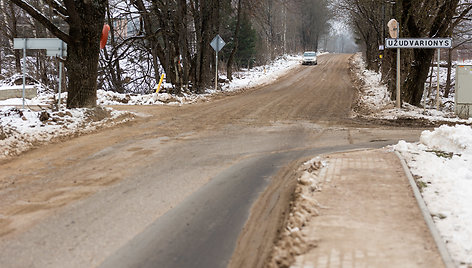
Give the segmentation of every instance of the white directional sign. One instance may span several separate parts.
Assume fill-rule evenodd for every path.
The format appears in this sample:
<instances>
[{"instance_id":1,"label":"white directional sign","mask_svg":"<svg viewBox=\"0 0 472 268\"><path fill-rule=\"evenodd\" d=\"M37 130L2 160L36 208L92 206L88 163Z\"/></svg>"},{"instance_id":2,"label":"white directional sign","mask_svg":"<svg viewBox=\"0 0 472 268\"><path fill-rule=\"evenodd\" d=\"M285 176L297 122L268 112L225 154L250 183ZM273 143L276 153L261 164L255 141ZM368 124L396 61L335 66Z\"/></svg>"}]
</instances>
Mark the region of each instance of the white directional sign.
<instances>
[{"instance_id":1,"label":"white directional sign","mask_svg":"<svg viewBox=\"0 0 472 268\"><path fill-rule=\"evenodd\" d=\"M47 56L66 56L67 44L61 40L57 38L14 38L14 49L46 49Z\"/></svg>"},{"instance_id":2,"label":"white directional sign","mask_svg":"<svg viewBox=\"0 0 472 268\"><path fill-rule=\"evenodd\" d=\"M442 48L452 48L452 38L397 38L399 39L385 38L385 47L388 48L429 48L433 49Z\"/></svg>"},{"instance_id":3,"label":"white directional sign","mask_svg":"<svg viewBox=\"0 0 472 268\"><path fill-rule=\"evenodd\" d=\"M67 56L67 44L61 40L57 38L14 38L14 49L23 49L23 109L25 105L25 95L26 73L26 51L30 49L46 49L46 56L63 57ZM58 102L58 107L60 107L60 103L61 97L60 97L62 85L62 71L63 63L61 60L59 63L59 87L58 91L59 95Z\"/></svg>"},{"instance_id":4,"label":"white directional sign","mask_svg":"<svg viewBox=\"0 0 472 268\"><path fill-rule=\"evenodd\" d=\"M214 39L212 40L210 44L215 51L218 52L223 48L226 43L225 42L219 35L216 35Z\"/></svg>"}]
</instances>

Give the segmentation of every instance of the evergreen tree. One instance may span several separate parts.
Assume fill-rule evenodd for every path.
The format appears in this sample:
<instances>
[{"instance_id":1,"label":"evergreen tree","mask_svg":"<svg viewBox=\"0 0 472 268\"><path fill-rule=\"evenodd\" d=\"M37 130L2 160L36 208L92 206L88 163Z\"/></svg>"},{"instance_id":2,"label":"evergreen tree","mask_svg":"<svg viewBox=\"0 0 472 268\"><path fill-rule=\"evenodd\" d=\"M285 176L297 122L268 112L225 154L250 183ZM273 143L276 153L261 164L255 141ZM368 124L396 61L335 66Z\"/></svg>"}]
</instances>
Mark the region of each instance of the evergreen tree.
<instances>
[{"instance_id":1,"label":"evergreen tree","mask_svg":"<svg viewBox=\"0 0 472 268\"><path fill-rule=\"evenodd\" d=\"M248 16L244 15L241 17L239 36L238 34L239 42L238 47L236 52L234 61L238 67L248 68L248 62L251 62L254 58L256 53L257 33L253 27L251 22ZM234 47L234 36L229 36L224 40L228 40L227 44L222 51L222 60L226 61ZM232 19L230 25L230 29L229 33L235 32L237 21L236 23L236 17Z\"/></svg>"},{"instance_id":2,"label":"evergreen tree","mask_svg":"<svg viewBox=\"0 0 472 268\"><path fill-rule=\"evenodd\" d=\"M238 49L236 53L236 61L238 64L240 66L249 68L248 63L255 57L256 51L257 34L255 30L252 26L251 22L247 16L243 16L241 21L241 25L239 39L239 44Z\"/></svg>"}]
</instances>

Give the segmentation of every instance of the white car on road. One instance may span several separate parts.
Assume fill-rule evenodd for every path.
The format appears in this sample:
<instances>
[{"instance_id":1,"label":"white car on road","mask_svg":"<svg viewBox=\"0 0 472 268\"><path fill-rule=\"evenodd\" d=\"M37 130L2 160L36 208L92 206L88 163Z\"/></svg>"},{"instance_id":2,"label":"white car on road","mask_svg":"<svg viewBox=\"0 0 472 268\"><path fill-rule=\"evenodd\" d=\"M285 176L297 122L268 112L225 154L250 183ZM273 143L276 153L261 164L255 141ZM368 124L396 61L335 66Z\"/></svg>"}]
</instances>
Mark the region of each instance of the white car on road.
<instances>
[{"instance_id":1,"label":"white car on road","mask_svg":"<svg viewBox=\"0 0 472 268\"><path fill-rule=\"evenodd\" d=\"M305 65L313 65L311 64L317 65L317 53L313 51L305 51L302 58L302 64Z\"/></svg>"}]
</instances>

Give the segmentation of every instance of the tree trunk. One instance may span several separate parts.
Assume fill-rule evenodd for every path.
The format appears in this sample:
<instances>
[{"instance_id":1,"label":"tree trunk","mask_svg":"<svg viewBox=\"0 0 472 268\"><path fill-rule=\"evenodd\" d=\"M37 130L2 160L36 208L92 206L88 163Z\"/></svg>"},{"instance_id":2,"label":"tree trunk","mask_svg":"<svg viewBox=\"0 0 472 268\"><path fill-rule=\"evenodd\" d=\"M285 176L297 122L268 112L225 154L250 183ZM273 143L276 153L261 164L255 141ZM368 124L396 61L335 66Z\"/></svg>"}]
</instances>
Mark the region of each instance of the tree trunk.
<instances>
[{"instance_id":1,"label":"tree trunk","mask_svg":"<svg viewBox=\"0 0 472 268\"><path fill-rule=\"evenodd\" d=\"M92 107L96 106L97 74L98 74L99 44L105 16L105 1L101 0L78 4L75 8L78 12L74 15L76 20L81 20L75 23L70 25L69 34L71 42L68 43L67 52L67 58L65 64L69 78L67 108Z\"/></svg>"},{"instance_id":2,"label":"tree trunk","mask_svg":"<svg viewBox=\"0 0 472 268\"><path fill-rule=\"evenodd\" d=\"M97 42L95 46L90 46L88 41L69 44L67 51L68 55L65 66L66 66L69 76L67 108L88 107L92 107L96 106L96 97L97 75L98 65L97 67L99 46Z\"/></svg>"},{"instance_id":3,"label":"tree trunk","mask_svg":"<svg viewBox=\"0 0 472 268\"><path fill-rule=\"evenodd\" d=\"M403 12L400 20L402 29L404 29L404 35L411 37L420 37L422 36L437 37L445 36L450 30L454 15L456 11L459 0L450 0L441 2L437 2L438 13L434 16L430 17L426 20L415 12L417 7L410 1L398 1L399 7ZM407 74L406 80L402 85L402 100L419 107L424 88L424 83L427 79L429 68L429 64L434 56L436 50L432 49L414 49L411 58L403 58L403 72ZM435 4L431 0L429 4ZM428 25L426 28L424 25Z\"/></svg>"},{"instance_id":4,"label":"tree trunk","mask_svg":"<svg viewBox=\"0 0 472 268\"><path fill-rule=\"evenodd\" d=\"M448 54L447 71L447 75L445 91L444 97L447 98L449 97L449 95L451 87L451 79L452 61L452 49L448 49Z\"/></svg>"},{"instance_id":5,"label":"tree trunk","mask_svg":"<svg viewBox=\"0 0 472 268\"><path fill-rule=\"evenodd\" d=\"M415 49L413 53L413 59L407 73L405 82L402 85L402 100L412 105L419 106L420 104L424 89L424 83L427 79L429 71L429 65L423 63L429 63L433 57L436 50L432 49Z\"/></svg>"},{"instance_id":6,"label":"tree trunk","mask_svg":"<svg viewBox=\"0 0 472 268\"><path fill-rule=\"evenodd\" d=\"M238 7L237 16L236 27L233 39L234 41L234 45L227 62L227 78L231 81L232 81L232 77L233 63L234 57L238 49L239 41L240 24L241 20L241 4L242 0L238 0ZM248 64L248 70L249 68L249 62Z\"/></svg>"},{"instance_id":7,"label":"tree trunk","mask_svg":"<svg viewBox=\"0 0 472 268\"><path fill-rule=\"evenodd\" d=\"M427 93L427 97L429 98L431 94L432 90L432 83L433 71L434 71L433 67L434 55L430 64L429 81L428 89Z\"/></svg>"},{"instance_id":8,"label":"tree trunk","mask_svg":"<svg viewBox=\"0 0 472 268\"><path fill-rule=\"evenodd\" d=\"M149 42L154 72L154 77L157 82L160 78L159 69L160 64L159 59L164 59L165 55L162 54L163 49L159 45L157 36L159 29L155 32L153 32L152 25L151 17L144 4L142 0L135 0L134 3L135 7L140 11L143 22L146 41Z\"/></svg>"},{"instance_id":9,"label":"tree trunk","mask_svg":"<svg viewBox=\"0 0 472 268\"><path fill-rule=\"evenodd\" d=\"M17 20L15 16L13 15L15 14L12 1L8 3L11 16L11 41L13 44L13 39L17 37L18 37L17 26ZM21 67L21 63L20 61L22 56L20 50L16 50L14 51L15 61L15 66L17 74L22 72Z\"/></svg>"},{"instance_id":10,"label":"tree trunk","mask_svg":"<svg viewBox=\"0 0 472 268\"><path fill-rule=\"evenodd\" d=\"M180 62L178 67L182 69L182 80L184 89L187 90L190 77L189 78L190 66L190 58L191 60L189 49L187 33L188 26L187 23L187 5L186 0L178 0L178 17L182 18L178 22L179 28L178 30L179 34L179 41L178 39L180 50L180 54L183 60Z\"/></svg>"},{"instance_id":11,"label":"tree trunk","mask_svg":"<svg viewBox=\"0 0 472 268\"><path fill-rule=\"evenodd\" d=\"M201 26L200 30L201 36L201 43L199 43L200 51L197 51L198 56L197 60L196 88L197 92L202 93L206 87L210 86L213 75L212 74L210 66L213 61L214 52L210 45L211 40L213 39L216 34L217 25L214 24L218 22L218 0L206 0L201 2Z\"/></svg>"},{"instance_id":12,"label":"tree trunk","mask_svg":"<svg viewBox=\"0 0 472 268\"><path fill-rule=\"evenodd\" d=\"M69 24L69 33L67 34L60 29L49 19L37 10L23 0L9 0L24 10L42 24L53 34L68 44L67 53L66 66L69 80L67 108L92 107L96 106L96 98L99 50L99 44L104 22L106 6L106 0L64 0L62 6L56 2L44 2L48 5L64 18L65 22Z\"/></svg>"}]
</instances>

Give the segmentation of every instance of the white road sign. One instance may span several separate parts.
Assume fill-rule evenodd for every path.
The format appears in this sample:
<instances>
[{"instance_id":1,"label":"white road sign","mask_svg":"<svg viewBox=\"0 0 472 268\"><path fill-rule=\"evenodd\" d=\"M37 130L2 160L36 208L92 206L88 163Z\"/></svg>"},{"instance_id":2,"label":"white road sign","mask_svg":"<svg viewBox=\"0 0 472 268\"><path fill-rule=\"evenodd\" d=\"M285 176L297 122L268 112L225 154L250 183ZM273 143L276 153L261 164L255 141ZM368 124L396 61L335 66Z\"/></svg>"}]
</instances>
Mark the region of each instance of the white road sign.
<instances>
[{"instance_id":1,"label":"white road sign","mask_svg":"<svg viewBox=\"0 0 472 268\"><path fill-rule=\"evenodd\" d=\"M215 51L218 52L223 48L226 43L225 42L219 35L216 35L214 39L212 40L210 44Z\"/></svg>"},{"instance_id":2,"label":"white road sign","mask_svg":"<svg viewBox=\"0 0 472 268\"><path fill-rule=\"evenodd\" d=\"M452 48L452 38L397 38L399 39L386 38L385 43L385 48L430 48L434 49L441 48Z\"/></svg>"},{"instance_id":3,"label":"white road sign","mask_svg":"<svg viewBox=\"0 0 472 268\"><path fill-rule=\"evenodd\" d=\"M52 56L65 57L67 54L67 44L61 40L57 38L14 38L14 49L22 49L23 51L23 109L25 106L25 90L26 68L26 50L33 49L45 49L47 56ZM62 68L63 64L61 60L59 63L59 88L58 92L59 94L58 103L58 107L60 107L60 103L61 97L60 97L62 85Z\"/></svg>"},{"instance_id":4,"label":"white road sign","mask_svg":"<svg viewBox=\"0 0 472 268\"><path fill-rule=\"evenodd\" d=\"M47 49L47 56L66 56L67 48L67 44L61 40L57 38L14 38L14 49Z\"/></svg>"}]
</instances>

